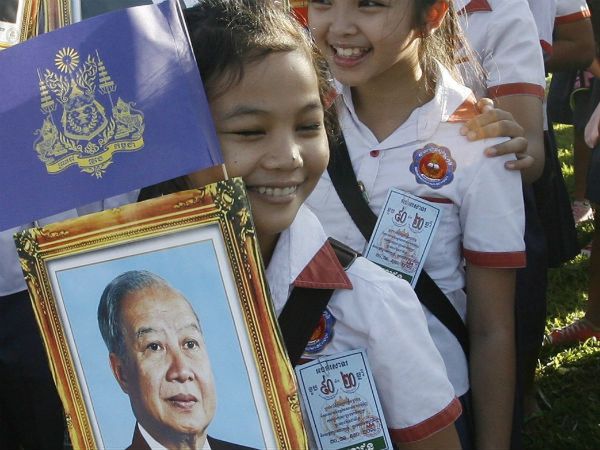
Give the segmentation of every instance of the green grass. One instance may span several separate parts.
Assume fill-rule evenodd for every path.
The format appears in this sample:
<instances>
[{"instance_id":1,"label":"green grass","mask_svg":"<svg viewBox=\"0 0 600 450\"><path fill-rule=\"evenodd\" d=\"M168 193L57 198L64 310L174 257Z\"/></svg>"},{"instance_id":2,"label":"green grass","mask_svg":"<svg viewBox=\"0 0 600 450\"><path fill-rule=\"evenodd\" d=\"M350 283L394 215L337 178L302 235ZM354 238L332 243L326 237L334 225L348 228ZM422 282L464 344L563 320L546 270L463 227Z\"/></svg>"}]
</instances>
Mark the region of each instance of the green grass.
<instances>
[{"instance_id":1,"label":"green grass","mask_svg":"<svg viewBox=\"0 0 600 450\"><path fill-rule=\"evenodd\" d=\"M526 423L524 441L526 450L600 450L600 343L594 340L590 340L580 345L564 348L544 347L541 353L536 374L536 381L550 407L544 408L541 415ZM551 269L549 274L547 330L568 324L577 318L583 316L587 299L588 265L588 257L579 256L559 269ZM572 126L556 125L555 129L559 150L559 156L567 187L571 193L573 186ZM589 222L578 227L580 243L585 244L591 239L592 226Z\"/></svg>"}]
</instances>

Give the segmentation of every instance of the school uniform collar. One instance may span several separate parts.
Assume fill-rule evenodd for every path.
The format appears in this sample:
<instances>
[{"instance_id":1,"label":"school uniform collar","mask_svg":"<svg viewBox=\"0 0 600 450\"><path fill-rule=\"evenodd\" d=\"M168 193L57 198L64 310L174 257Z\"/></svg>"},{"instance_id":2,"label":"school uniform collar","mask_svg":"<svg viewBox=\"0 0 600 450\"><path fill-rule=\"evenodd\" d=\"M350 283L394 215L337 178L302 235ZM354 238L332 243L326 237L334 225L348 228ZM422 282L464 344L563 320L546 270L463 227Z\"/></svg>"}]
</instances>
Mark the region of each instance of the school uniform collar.
<instances>
[{"instance_id":1,"label":"school uniform collar","mask_svg":"<svg viewBox=\"0 0 600 450\"><path fill-rule=\"evenodd\" d=\"M332 247L327 240L327 236L317 218L307 207L302 206L292 224L289 228L281 233L267 269L266 274L277 314L282 309L286 302L292 287L299 287L319 289L352 289L352 285L346 273L337 258Z\"/></svg>"},{"instance_id":2,"label":"school uniform collar","mask_svg":"<svg viewBox=\"0 0 600 450\"><path fill-rule=\"evenodd\" d=\"M459 15L464 14L470 14L476 12L489 12L493 10L490 4L487 0L454 0L454 4L455 8Z\"/></svg>"},{"instance_id":3,"label":"school uniform collar","mask_svg":"<svg viewBox=\"0 0 600 450\"><path fill-rule=\"evenodd\" d=\"M381 150L404 147L412 143L429 139L434 135L440 123L445 122L451 122L464 121L478 114L475 104L475 98L470 90L456 81L442 65L438 64L439 77L434 98L429 102L413 111L408 119L398 129L382 142L378 142L376 138L366 125L361 122L357 115L353 105L352 96L350 87L337 83L336 88L340 94L337 100L338 112L341 118L345 116L353 122L354 126L360 130L360 134L365 142L357 144L362 148L370 148L376 145L376 149ZM342 125L345 120L341 120Z\"/></svg>"}]
</instances>

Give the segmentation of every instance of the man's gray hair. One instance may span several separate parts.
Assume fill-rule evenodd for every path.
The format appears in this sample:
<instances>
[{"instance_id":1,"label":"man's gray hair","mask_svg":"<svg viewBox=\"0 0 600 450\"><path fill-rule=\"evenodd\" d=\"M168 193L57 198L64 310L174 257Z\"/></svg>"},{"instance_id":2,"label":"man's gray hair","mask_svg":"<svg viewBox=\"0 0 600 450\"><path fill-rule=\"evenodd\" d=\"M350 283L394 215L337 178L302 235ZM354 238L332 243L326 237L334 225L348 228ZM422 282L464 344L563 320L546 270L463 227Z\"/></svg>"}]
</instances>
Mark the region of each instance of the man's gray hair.
<instances>
[{"instance_id":1,"label":"man's gray hair","mask_svg":"<svg viewBox=\"0 0 600 450\"><path fill-rule=\"evenodd\" d=\"M157 287L163 287L177 291L165 280L159 276L151 272L143 270L133 270L124 273L116 277L107 285L102 294L98 308L98 322L101 334L109 352L114 353L121 358L126 357L123 327L121 323L121 305L122 301L128 294L140 291L146 288Z\"/></svg>"}]
</instances>

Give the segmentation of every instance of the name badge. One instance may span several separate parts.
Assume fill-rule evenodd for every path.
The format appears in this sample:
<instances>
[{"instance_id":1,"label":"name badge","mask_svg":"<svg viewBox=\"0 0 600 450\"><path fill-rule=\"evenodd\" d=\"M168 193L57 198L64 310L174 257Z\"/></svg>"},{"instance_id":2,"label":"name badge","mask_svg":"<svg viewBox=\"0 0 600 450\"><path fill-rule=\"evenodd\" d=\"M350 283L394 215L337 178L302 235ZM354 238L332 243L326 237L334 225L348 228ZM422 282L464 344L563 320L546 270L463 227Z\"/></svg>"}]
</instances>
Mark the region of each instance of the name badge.
<instances>
[{"instance_id":1,"label":"name badge","mask_svg":"<svg viewBox=\"0 0 600 450\"><path fill-rule=\"evenodd\" d=\"M389 192L368 245L364 256L393 274L407 280L414 288L424 264L438 226L441 213L441 209L429 202L401 190L392 188Z\"/></svg>"},{"instance_id":2,"label":"name badge","mask_svg":"<svg viewBox=\"0 0 600 450\"><path fill-rule=\"evenodd\" d=\"M322 357L295 368L299 384L304 409L312 430L316 448L332 450L375 450L392 449L392 444L369 366L365 350L359 349Z\"/></svg>"}]
</instances>

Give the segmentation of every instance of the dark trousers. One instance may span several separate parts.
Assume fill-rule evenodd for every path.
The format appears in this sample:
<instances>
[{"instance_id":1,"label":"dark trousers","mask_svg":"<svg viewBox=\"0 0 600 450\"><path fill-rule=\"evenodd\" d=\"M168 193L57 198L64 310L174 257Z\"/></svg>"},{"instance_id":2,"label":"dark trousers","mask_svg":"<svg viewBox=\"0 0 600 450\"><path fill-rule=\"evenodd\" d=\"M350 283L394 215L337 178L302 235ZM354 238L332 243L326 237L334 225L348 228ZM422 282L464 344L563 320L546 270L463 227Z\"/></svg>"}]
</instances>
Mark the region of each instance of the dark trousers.
<instances>
[{"instance_id":1,"label":"dark trousers","mask_svg":"<svg viewBox=\"0 0 600 450\"><path fill-rule=\"evenodd\" d=\"M28 450L59 450L63 447L64 435L64 417L62 407L48 367L47 359L27 291L7 296L0 296L0 449L5 450L21 449Z\"/></svg>"}]
</instances>

